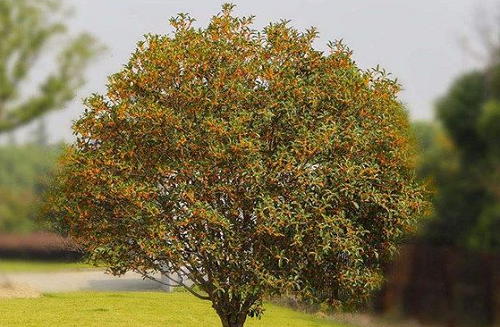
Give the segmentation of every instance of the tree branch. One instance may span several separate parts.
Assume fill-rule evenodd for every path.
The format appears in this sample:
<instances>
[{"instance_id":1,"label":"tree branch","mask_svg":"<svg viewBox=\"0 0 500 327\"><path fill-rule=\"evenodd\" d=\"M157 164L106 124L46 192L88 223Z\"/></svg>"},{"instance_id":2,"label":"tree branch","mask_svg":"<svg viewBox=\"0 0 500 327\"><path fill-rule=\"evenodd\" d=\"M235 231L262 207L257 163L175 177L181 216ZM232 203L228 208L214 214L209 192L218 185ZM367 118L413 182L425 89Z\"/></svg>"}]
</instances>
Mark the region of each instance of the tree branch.
<instances>
[{"instance_id":1,"label":"tree branch","mask_svg":"<svg viewBox=\"0 0 500 327\"><path fill-rule=\"evenodd\" d=\"M140 271L136 271L139 273L145 278L149 279L164 285L172 287L182 287L196 297L202 300L206 300L210 301L211 300L209 296L206 296L198 293L193 289L196 284L193 284L193 286L188 286L181 281L174 280L174 279L165 274L164 275L165 277L174 282L178 284L176 285L172 285L161 281L154 277L147 274L141 273Z\"/></svg>"}]
</instances>

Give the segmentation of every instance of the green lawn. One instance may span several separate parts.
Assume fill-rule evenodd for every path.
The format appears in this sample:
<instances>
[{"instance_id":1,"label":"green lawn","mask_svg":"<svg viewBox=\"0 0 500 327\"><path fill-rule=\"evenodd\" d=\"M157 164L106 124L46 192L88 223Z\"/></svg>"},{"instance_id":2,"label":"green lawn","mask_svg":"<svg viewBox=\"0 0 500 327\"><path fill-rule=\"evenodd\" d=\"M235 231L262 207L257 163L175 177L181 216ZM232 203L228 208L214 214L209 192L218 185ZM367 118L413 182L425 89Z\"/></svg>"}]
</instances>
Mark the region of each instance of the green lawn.
<instances>
[{"instance_id":1,"label":"green lawn","mask_svg":"<svg viewBox=\"0 0 500 327\"><path fill-rule=\"evenodd\" d=\"M76 292L72 293L48 294L41 298L31 299L0 300L0 326L5 327L69 327L73 326L98 327L137 327L220 327L220 323L209 302L199 300L186 293L141 293ZM246 327L348 327L329 320L297 312L270 304L265 304L266 312L261 320L249 318Z\"/></svg>"},{"instance_id":2,"label":"green lawn","mask_svg":"<svg viewBox=\"0 0 500 327\"><path fill-rule=\"evenodd\" d=\"M47 272L67 270L71 270L86 269L93 268L93 266L89 264L81 262L74 263L66 262L56 262L38 261L16 260L10 260L0 259L0 272Z\"/></svg>"}]
</instances>

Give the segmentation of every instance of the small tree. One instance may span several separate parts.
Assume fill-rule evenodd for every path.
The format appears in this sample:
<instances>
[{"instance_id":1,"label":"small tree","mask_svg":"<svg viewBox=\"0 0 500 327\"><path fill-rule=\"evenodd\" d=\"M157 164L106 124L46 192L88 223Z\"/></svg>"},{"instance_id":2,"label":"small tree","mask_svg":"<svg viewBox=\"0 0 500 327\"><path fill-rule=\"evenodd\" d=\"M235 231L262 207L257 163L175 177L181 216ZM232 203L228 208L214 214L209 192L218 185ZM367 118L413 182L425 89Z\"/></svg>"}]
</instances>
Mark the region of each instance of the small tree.
<instances>
[{"instance_id":1,"label":"small tree","mask_svg":"<svg viewBox=\"0 0 500 327\"><path fill-rule=\"evenodd\" d=\"M1 0L0 5L0 134L12 131L19 127L28 123L50 111L60 109L74 98L76 90L82 85L83 80L82 75L89 61L99 50L95 39L88 34L81 34L71 39L64 39L65 47L60 47L61 40L59 40L57 51L52 54L58 55L53 71L46 76L38 85L30 85L38 88L37 92L33 94L26 92L27 87L26 83L40 58L49 55L48 47L60 36L65 34L66 28L61 16L63 7L58 0Z\"/></svg>"},{"instance_id":2,"label":"small tree","mask_svg":"<svg viewBox=\"0 0 500 327\"><path fill-rule=\"evenodd\" d=\"M396 96L398 84L376 70L362 71L355 64L348 49L340 43L331 43L328 55L311 47L318 33L313 28L301 34L284 22L269 25L259 33L251 28L252 18L232 17L232 5L224 5L221 13L213 17L206 30L192 27L193 19L183 14L170 21L175 30L172 36L147 35L122 71L110 77L107 96L94 95L86 100L87 111L73 126L78 140L67 152L54 202L61 225L98 260L105 262L116 275L132 269L151 279L151 272L180 273L181 279L171 284L185 287L197 297L210 301L225 327L243 326L247 317L262 314L261 301L264 295L289 294L306 300L333 304L351 304L366 298L381 280L379 263L394 251L395 242L412 223L422 208L422 191L415 181L406 114ZM193 281L197 287L187 287L185 279Z\"/></svg>"}]
</instances>

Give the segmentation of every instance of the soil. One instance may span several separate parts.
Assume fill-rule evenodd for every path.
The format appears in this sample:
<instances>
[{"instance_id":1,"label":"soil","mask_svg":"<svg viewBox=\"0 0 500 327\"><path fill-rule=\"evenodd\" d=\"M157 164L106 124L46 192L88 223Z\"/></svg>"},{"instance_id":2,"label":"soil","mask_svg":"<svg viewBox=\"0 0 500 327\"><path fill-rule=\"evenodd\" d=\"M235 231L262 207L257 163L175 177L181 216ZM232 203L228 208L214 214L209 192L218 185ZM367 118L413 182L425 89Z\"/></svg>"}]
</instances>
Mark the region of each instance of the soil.
<instances>
[{"instance_id":1,"label":"soil","mask_svg":"<svg viewBox=\"0 0 500 327\"><path fill-rule=\"evenodd\" d=\"M17 285L9 282L5 282L0 285L0 299L26 298L38 298L41 294L35 290L27 286Z\"/></svg>"}]
</instances>

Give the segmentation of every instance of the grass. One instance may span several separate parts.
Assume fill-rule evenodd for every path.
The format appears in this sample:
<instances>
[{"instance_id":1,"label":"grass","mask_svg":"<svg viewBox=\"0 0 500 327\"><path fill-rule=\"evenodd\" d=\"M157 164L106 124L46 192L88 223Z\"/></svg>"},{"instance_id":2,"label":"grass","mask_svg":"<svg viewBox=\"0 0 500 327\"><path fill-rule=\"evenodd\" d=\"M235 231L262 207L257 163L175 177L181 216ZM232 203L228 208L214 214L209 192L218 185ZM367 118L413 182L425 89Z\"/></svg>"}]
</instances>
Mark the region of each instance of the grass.
<instances>
[{"instance_id":1,"label":"grass","mask_svg":"<svg viewBox=\"0 0 500 327\"><path fill-rule=\"evenodd\" d=\"M200 300L186 293L139 292L127 293L85 292L48 294L38 299L26 299L0 300L0 327L40 327L44 326L59 327L133 327L137 326L148 327L221 327L220 323L209 302ZM264 316L261 320L249 318L245 327L349 327L338 324L331 320L317 317L270 304L265 304L266 311Z\"/></svg>"},{"instance_id":2,"label":"grass","mask_svg":"<svg viewBox=\"0 0 500 327\"><path fill-rule=\"evenodd\" d=\"M18 260L4 259L0 259L0 272L14 273L19 272L51 272L69 270L74 270L94 268L91 264L89 264L82 262L62 262L40 261Z\"/></svg>"}]
</instances>

